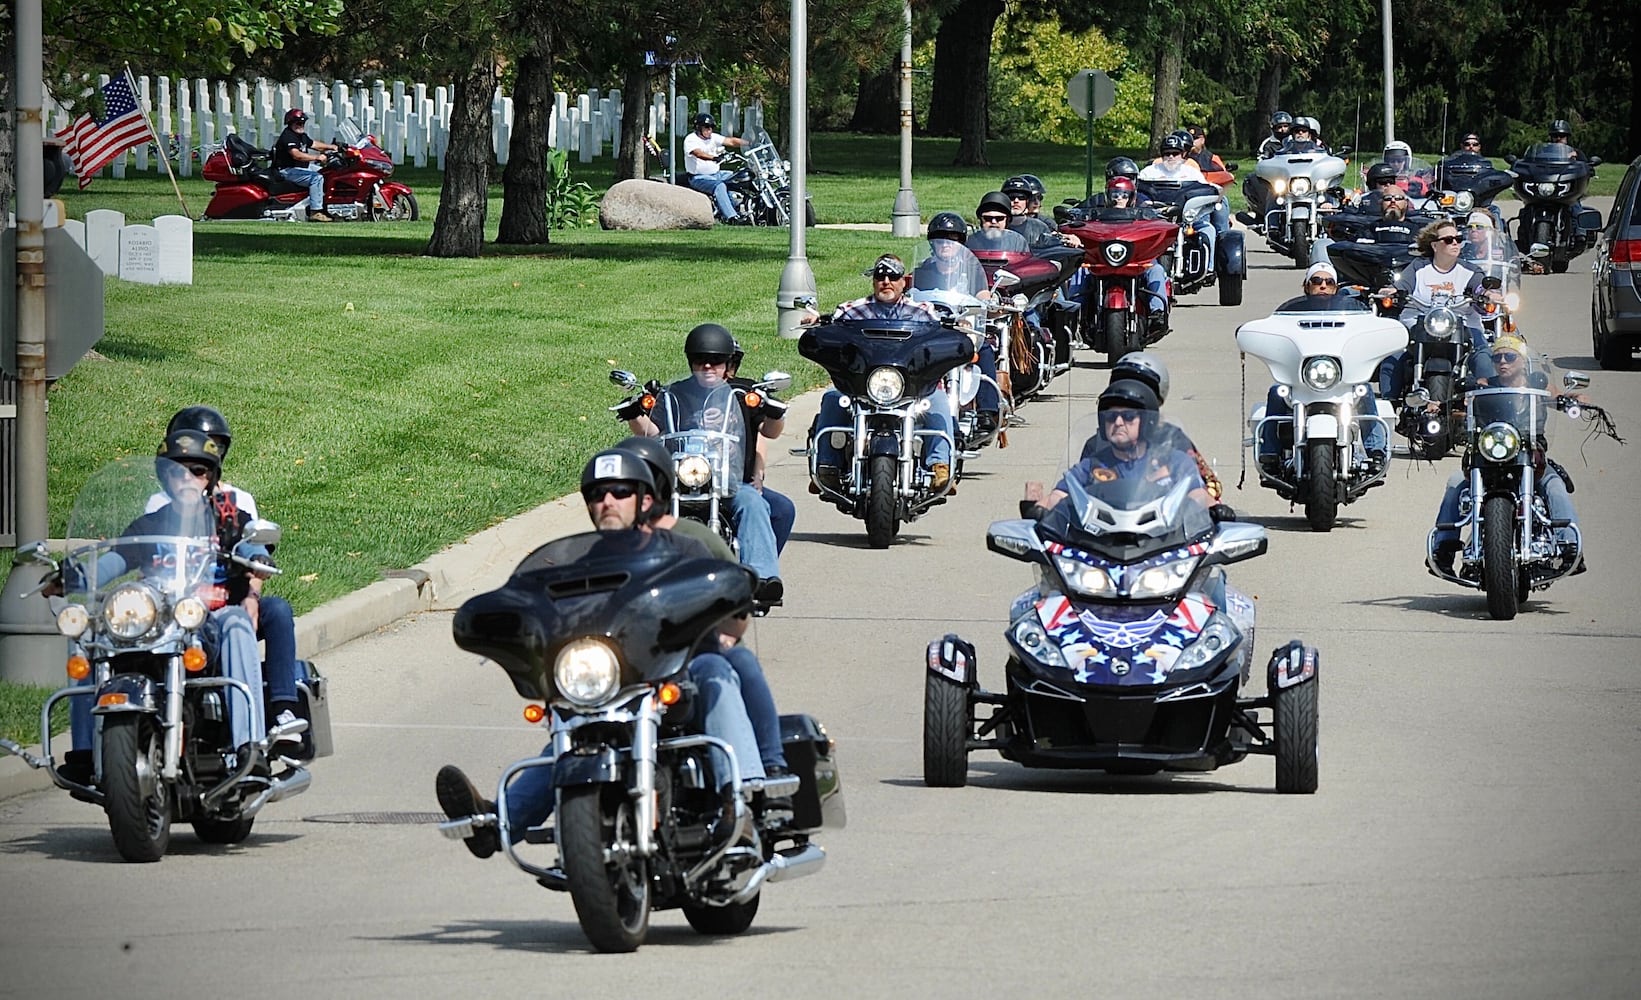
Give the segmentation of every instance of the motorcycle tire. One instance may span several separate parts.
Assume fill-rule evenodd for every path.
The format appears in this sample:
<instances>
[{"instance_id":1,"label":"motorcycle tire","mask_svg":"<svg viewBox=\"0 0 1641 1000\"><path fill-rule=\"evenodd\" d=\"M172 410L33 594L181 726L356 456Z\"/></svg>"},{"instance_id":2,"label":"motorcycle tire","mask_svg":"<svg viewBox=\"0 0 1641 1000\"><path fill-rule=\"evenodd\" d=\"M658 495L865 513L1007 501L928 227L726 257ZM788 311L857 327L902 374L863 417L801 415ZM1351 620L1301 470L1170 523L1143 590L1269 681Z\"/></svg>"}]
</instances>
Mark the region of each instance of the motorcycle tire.
<instances>
[{"instance_id":1,"label":"motorcycle tire","mask_svg":"<svg viewBox=\"0 0 1641 1000\"><path fill-rule=\"evenodd\" d=\"M744 902L719 907L684 904L682 909L690 926L700 934L711 936L729 936L741 934L750 928L759 909L761 893Z\"/></svg>"},{"instance_id":2,"label":"motorcycle tire","mask_svg":"<svg viewBox=\"0 0 1641 1000\"><path fill-rule=\"evenodd\" d=\"M1103 331L1105 348L1109 354L1110 360L1114 363L1129 352L1140 349L1131 345L1129 335L1130 311L1113 309L1105 312L1103 316Z\"/></svg>"},{"instance_id":3,"label":"motorcycle tire","mask_svg":"<svg viewBox=\"0 0 1641 1000\"><path fill-rule=\"evenodd\" d=\"M1280 689L1274 693L1275 777L1276 792L1284 794L1312 794L1317 790L1319 778L1319 676L1290 688Z\"/></svg>"},{"instance_id":4,"label":"motorcycle tire","mask_svg":"<svg viewBox=\"0 0 1641 1000\"><path fill-rule=\"evenodd\" d=\"M636 952L647 936L651 906L651 877L647 861L634 857L609 865L604 860L607 844L632 840L633 807L620 787L593 785L562 789L557 830L564 870L580 925L589 941L602 953Z\"/></svg>"},{"instance_id":5,"label":"motorcycle tire","mask_svg":"<svg viewBox=\"0 0 1641 1000\"><path fill-rule=\"evenodd\" d=\"M888 548L898 531L899 512L896 494L897 465L896 458L890 455L875 455L870 458L868 469L868 493L865 518L869 543L874 548Z\"/></svg>"},{"instance_id":6,"label":"motorcycle tire","mask_svg":"<svg viewBox=\"0 0 1641 1000\"><path fill-rule=\"evenodd\" d=\"M227 845L240 843L248 838L254 825L254 816L234 819L222 819L200 818L193 820L191 824L197 837L204 843Z\"/></svg>"},{"instance_id":7,"label":"motorcycle tire","mask_svg":"<svg viewBox=\"0 0 1641 1000\"><path fill-rule=\"evenodd\" d=\"M170 788L160 778L163 735L153 716L133 713L105 717L102 746L104 806L116 847L124 860L143 863L156 862L164 856L168 848L172 815ZM144 787L143 773L148 776L148 787Z\"/></svg>"},{"instance_id":8,"label":"motorcycle tire","mask_svg":"<svg viewBox=\"0 0 1641 1000\"><path fill-rule=\"evenodd\" d=\"M1237 275L1223 274L1218 277L1218 296L1220 305L1233 307L1242 305L1243 293L1244 275Z\"/></svg>"},{"instance_id":9,"label":"motorcycle tire","mask_svg":"<svg viewBox=\"0 0 1641 1000\"><path fill-rule=\"evenodd\" d=\"M1513 497L1493 496L1485 499L1482 512L1482 578L1490 616L1496 620L1512 620L1519 610L1515 545L1516 520Z\"/></svg>"},{"instance_id":10,"label":"motorcycle tire","mask_svg":"<svg viewBox=\"0 0 1641 1000\"><path fill-rule=\"evenodd\" d=\"M1426 377L1425 387L1430 399L1441 403L1444 411L1442 428L1437 435L1425 439L1425 457L1433 460L1447 456L1451 449L1454 438L1452 423L1452 404L1454 400L1454 389L1452 376L1445 374L1433 374Z\"/></svg>"},{"instance_id":11,"label":"motorcycle tire","mask_svg":"<svg viewBox=\"0 0 1641 1000\"><path fill-rule=\"evenodd\" d=\"M1291 254L1296 266L1302 269L1308 268L1310 263L1311 242L1307 225L1303 222L1293 223L1290 245Z\"/></svg>"},{"instance_id":12,"label":"motorcycle tire","mask_svg":"<svg viewBox=\"0 0 1641 1000\"><path fill-rule=\"evenodd\" d=\"M1552 257L1549 266L1550 273L1559 274L1567 272L1570 266L1570 260L1557 257Z\"/></svg>"},{"instance_id":13,"label":"motorcycle tire","mask_svg":"<svg viewBox=\"0 0 1641 1000\"><path fill-rule=\"evenodd\" d=\"M1335 477L1337 460L1335 443L1329 440L1307 442L1306 449L1305 475L1308 481L1305 505L1305 514L1310 527L1314 532L1330 532L1336 524L1339 504L1338 483Z\"/></svg>"},{"instance_id":14,"label":"motorcycle tire","mask_svg":"<svg viewBox=\"0 0 1641 1000\"><path fill-rule=\"evenodd\" d=\"M965 787L967 780L968 739L970 732L970 713L967 688L946 677L926 671L923 741L924 781L927 787Z\"/></svg>"},{"instance_id":15,"label":"motorcycle tire","mask_svg":"<svg viewBox=\"0 0 1641 1000\"><path fill-rule=\"evenodd\" d=\"M419 206L413 193L402 194L385 210L377 207L373 198L371 199L370 218L373 222L414 221L420 220Z\"/></svg>"}]
</instances>

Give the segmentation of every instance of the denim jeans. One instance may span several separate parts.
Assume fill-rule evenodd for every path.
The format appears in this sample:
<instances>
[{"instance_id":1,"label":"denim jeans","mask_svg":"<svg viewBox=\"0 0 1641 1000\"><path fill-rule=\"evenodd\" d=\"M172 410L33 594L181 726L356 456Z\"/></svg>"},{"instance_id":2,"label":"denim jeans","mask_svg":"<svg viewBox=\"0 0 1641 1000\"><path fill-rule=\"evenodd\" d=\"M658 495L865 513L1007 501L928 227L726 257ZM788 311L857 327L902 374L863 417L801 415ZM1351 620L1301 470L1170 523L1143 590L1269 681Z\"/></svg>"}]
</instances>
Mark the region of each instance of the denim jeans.
<instances>
[{"instance_id":1,"label":"denim jeans","mask_svg":"<svg viewBox=\"0 0 1641 1000\"><path fill-rule=\"evenodd\" d=\"M745 646L737 645L726 650L721 654L734 670L739 682L741 695L748 719L754 732L760 758L766 773L773 767L785 768L786 764L777 709L761 664L755 654Z\"/></svg>"},{"instance_id":2,"label":"denim jeans","mask_svg":"<svg viewBox=\"0 0 1641 1000\"><path fill-rule=\"evenodd\" d=\"M998 374L997 352L989 342L983 342L978 351L978 366L981 372L993 381L982 381L977 391L975 402L976 409L982 412L989 412L995 415L1000 412L1001 402L999 391L994 384Z\"/></svg>"},{"instance_id":3,"label":"denim jeans","mask_svg":"<svg viewBox=\"0 0 1641 1000\"><path fill-rule=\"evenodd\" d=\"M795 527L796 510L794 502L787 496L765 485L762 494L770 509L770 519L776 542L777 555L783 550Z\"/></svg>"},{"instance_id":4,"label":"denim jeans","mask_svg":"<svg viewBox=\"0 0 1641 1000\"><path fill-rule=\"evenodd\" d=\"M771 507L765 496L752 486L742 484L736 491L732 501L732 513L739 549L739 560L763 578L779 577L778 548L771 518Z\"/></svg>"},{"instance_id":5,"label":"denim jeans","mask_svg":"<svg viewBox=\"0 0 1641 1000\"><path fill-rule=\"evenodd\" d=\"M268 595L259 598L258 637L264 641L266 654L263 669L267 685L267 700L270 705L299 701L297 682L296 642L293 611L288 601L280 597Z\"/></svg>"},{"instance_id":6,"label":"denim jeans","mask_svg":"<svg viewBox=\"0 0 1641 1000\"><path fill-rule=\"evenodd\" d=\"M1391 401L1395 405L1399 405L1403 397L1413 388L1409 383L1412 371L1413 347L1385 358L1379 368L1379 396ZM1477 379L1496 377L1496 369L1492 361L1489 345L1481 328L1466 325L1466 329L1471 339L1470 368L1469 377Z\"/></svg>"},{"instance_id":7,"label":"denim jeans","mask_svg":"<svg viewBox=\"0 0 1641 1000\"><path fill-rule=\"evenodd\" d=\"M744 702L742 684L736 670L723 655L704 652L690 661L688 672L698 689L692 722L695 727L728 743L734 751L743 781L765 776L756 736ZM555 804L554 767L549 765L525 769L508 785L503 802L513 840L518 841L529 827L542 825L551 814ZM711 756L720 785L728 782L728 760L720 751L713 750ZM552 755L551 743L540 754Z\"/></svg>"},{"instance_id":8,"label":"denim jeans","mask_svg":"<svg viewBox=\"0 0 1641 1000\"><path fill-rule=\"evenodd\" d=\"M324 209L324 184L322 172L318 169L307 167L286 167L279 171L281 177L292 184L307 185L309 192L309 212L317 212Z\"/></svg>"},{"instance_id":9,"label":"denim jeans","mask_svg":"<svg viewBox=\"0 0 1641 1000\"><path fill-rule=\"evenodd\" d=\"M925 437L924 466L931 467L937 463L950 463L950 438L954 425L954 416L950 411L950 400L946 393L937 389L924 398L930 399L931 407L914 422L921 429L942 432L946 437ZM817 426L852 426L850 414L841 404L841 394L834 389L829 389L822 397ZM822 433L816 441L817 464L842 469L847 459L840 450L832 445L829 434Z\"/></svg>"},{"instance_id":10,"label":"denim jeans","mask_svg":"<svg viewBox=\"0 0 1641 1000\"><path fill-rule=\"evenodd\" d=\"M1547 465L1544 474L1535 478L1535 493L1544 499L1551 518L1555 520L1566 520L1577 526L1577 513L1566 488L1566 483L1555 468ZM1450 479L1438 509L1436 524L1453 523L1459 519L1463 496L1469 489L1469 478L1461 473L1456 473ZM1458 540L1458 529L1436 529L1434 541L1438 543ZM1556 528L1555 535L1559 542L1571 542L1574 536L1571 528Z\"/></svg>"},{"instance_id":11,"label":"denim jeans","mask_svg":"<svg viewBox=\"0 0 1641 1000\"><path fill-rule=\"evenodd\" d=\"M731 171L716 171L711 173L701 174L693 174L689 176L689 185L692 189L709 195L714 199L718 213L725 221L735 219L737 215L734 204L724 183L733 175Z\"/></svg>"},{"instance_id":12,"label":"denim jeans","mask_svg":"<svg viewBox=\"0 0 1641 1000\"><path fill-rule=\"evenodd\" d=\"M1369 452L1378 451L1388 456L1388 430L1384 424L1376 420L1360 422L1364 449ZM1280 454L1279 429L1275 423L1261 424L1258 452L1260 456ZM1284 416L1292 414L1292 406L1278 395L1274 384L1267 393L1266 416ZM1369 393L1355 400L1354 409L1358 415L1377 417L1376 398L1370 388Z\"/></svg>"}]
</instances>

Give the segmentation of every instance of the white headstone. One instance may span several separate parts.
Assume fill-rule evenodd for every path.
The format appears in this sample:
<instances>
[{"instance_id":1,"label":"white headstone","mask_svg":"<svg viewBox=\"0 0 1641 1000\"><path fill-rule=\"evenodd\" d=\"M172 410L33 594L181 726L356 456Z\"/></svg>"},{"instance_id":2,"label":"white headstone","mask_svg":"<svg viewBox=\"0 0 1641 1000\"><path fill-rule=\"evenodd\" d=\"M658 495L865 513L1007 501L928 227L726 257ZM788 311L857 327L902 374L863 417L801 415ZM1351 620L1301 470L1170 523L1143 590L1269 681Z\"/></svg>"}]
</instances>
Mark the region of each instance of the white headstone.
<instances>
[{"instance_id":1,"label":"white headstone","mask_svg":"<svg viewBox=\"0 0 1641 1000\"><path fill-rule=\"evenodd\" d=\"M155 227L146 225L130 225L119 230L118 275L121 279L138 283L158 284L158 241Z\"/></svg>"},{"instance_id":2,"label":"white headstone","mask_svg":"<svg viewBox=\"0 0 1641 1000\"><path fill-rule=\"evenodd\" d=\"M70 219L64 221L62 228L83 251L85 247L86 235L86 228L85 223L79 220Z\"/></svg>"},{"instance_id":3,"label":"white headstone","mask_svg":"<svg viewBox=\"0 0 1641 1000\"><path fill-rule=\"evenodd\" d=\"M126 222L122 212L105 209L94 209L85 214L85 248L87 253L106 275L119 275L119 251L120 231Z\"/></svg>"},{"instance_id":4,"label":"white headstone","mask_svg":"<svg viewBox=\"0 0 1641 1000\"><path fill-rule=\"evenodd\" d=\"M157 281L161 284L192 284L193 222L188 217L179 215L165 215L155 219L153 228L157 237L156 260Z\"/></svg>"}]
</instances>

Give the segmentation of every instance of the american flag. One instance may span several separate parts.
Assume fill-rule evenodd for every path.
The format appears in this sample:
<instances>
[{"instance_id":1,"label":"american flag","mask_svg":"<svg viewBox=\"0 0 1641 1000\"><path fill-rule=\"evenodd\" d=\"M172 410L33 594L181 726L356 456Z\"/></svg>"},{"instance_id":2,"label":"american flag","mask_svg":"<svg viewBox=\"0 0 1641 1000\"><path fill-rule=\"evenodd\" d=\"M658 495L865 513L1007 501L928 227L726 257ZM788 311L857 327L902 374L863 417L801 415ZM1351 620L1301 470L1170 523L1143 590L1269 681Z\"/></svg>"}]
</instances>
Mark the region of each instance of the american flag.
<instances>
[{"instance_id":1,"label":"american flag","mask_svg":"<svg viewBox=\"0 0 1641 1000\"><path fill-rule=\"evenodd\" d=\"M117 156L149 139L151 132L147 118L138 103L127 76L123 74L101 87L105 106L103 119L97 120L88 112L56 135L65 141L65 148L73 163L81 190L88 186L98 171Z\"/></svg>"}]
</instances>

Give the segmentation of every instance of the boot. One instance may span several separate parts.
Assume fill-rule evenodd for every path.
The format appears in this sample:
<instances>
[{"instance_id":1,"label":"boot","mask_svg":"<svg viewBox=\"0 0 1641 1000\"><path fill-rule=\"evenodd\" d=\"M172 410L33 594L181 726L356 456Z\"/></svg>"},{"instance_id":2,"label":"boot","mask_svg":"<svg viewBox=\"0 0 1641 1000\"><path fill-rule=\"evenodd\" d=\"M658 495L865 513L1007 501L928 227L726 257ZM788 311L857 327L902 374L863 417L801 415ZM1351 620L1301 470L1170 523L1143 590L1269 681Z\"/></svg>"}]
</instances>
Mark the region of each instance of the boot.
<instances>
[{"instance_id":1,"label":"boot","mask_svg":"<svg viewBox=\"0 0 1641 1000\"><path fill-rule=\"evenodd\" d=\"M483 798L473 784L459 768L453 765L444 765L436 775L436 797L448 818L459 819L496 811L496 804ZM473 833L464 839L465 845L474 856L481 859L490 857L500 849L500 838L496 828L488 826L474 829Z\"/></svg>"}]
</instances>

